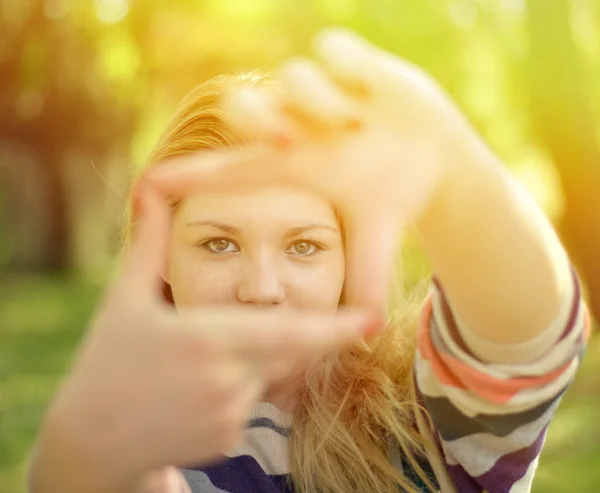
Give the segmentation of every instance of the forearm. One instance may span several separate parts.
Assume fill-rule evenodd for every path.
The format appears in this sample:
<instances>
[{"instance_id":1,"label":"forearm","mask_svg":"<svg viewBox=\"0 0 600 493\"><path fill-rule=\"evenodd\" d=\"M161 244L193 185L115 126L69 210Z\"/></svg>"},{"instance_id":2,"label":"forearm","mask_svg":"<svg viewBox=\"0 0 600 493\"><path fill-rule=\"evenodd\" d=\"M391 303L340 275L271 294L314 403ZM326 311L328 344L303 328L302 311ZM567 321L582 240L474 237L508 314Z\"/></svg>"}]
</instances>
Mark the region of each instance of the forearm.
<instances>
[{"instance_id":1,"label":"forearm","mask_svg":"<svg viewBox=\"0 0 600 493\"><path fill-rule=\"evenodd\" d=\"M417 226L425 249L455 311L466 328L484 340L504 344L514 344L532 340L548 327L557 316L569 282L570 270L569 260L550 223L533 199L483 145L476 145L474 150L451 171L441 185L429 208L419 220Z\"/></svg>"}]
</instances>

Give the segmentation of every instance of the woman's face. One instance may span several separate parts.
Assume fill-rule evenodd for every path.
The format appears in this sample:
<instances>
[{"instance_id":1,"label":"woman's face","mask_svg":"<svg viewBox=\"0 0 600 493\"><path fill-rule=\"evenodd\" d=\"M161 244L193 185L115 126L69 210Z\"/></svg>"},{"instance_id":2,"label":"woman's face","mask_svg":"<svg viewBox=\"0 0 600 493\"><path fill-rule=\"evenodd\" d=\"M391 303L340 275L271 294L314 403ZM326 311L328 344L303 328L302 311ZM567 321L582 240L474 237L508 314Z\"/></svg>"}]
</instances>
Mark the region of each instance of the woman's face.
<instances>
[{"instance_id":1,"label":"woman's face","mask_svg":"<svg viewBox=\"0 0 600 493\"><path fill-rule=\"evenodd\" d=\"M242 193L221 193L194 195L185 199L175 213L166 275L176 306L229 305L235 304L265 308L307 308L315 310L335 310L339 302L344 280L345 262L342 235L332 206L316 196L300 189L282 188L252 189Z\"/></svg>"}]
</instances>

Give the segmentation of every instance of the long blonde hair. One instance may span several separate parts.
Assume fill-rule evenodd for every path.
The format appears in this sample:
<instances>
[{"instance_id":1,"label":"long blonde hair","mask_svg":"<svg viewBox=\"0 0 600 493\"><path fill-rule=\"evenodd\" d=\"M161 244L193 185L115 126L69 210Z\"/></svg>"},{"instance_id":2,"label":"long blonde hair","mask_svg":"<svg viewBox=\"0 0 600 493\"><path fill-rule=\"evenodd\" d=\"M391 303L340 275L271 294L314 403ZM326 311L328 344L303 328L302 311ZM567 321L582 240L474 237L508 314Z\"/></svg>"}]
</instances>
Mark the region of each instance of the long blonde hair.
<instances>
[{"instance_id":1,"label":"long blonde hair","mask_svg":"<svg viewBox=\"0 0 600 493\"><path fill-rule=\"evenodd\" d=\"M401 489L411 493L419 493L414 480L403 475L403 468L409 466L426 486L433 490L432 480L421 465L433 442L418 430L415 417L420 410L415 395L413 371L417 319L422 296L416 295L411 301L398 290L389 328L372 342L361 344L332 356L310 368L298 395L290 438L290 467L295 490L301 493L325 492L338 493L371 493L375 492L396 493ZM220 76L200 85L184 98L146 163L146 168L175 157L204 150L242 146L246 143L224 123L220 106L222 96L235 85L250 86L272 83L266 74L251 72L242 74ZM135 219L130 213L126 234ZM170 299L170 288L165 286L165 296ZM403 466L392 458L401 457Z\"/></svg>"}]
</instances>

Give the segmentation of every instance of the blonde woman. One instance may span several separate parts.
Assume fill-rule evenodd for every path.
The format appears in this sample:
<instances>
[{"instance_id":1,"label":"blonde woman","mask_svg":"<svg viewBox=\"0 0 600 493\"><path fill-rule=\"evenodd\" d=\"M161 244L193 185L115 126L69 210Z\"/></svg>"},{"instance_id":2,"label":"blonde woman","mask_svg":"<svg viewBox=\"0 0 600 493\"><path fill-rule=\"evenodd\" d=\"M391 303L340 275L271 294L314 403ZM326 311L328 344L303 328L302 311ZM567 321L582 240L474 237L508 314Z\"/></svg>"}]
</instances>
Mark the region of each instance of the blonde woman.
<instances>
[{"instance_id":1,"label":"blonde woman","mask_svg":"<svg viewBox=\"0 0 600 493\"><path fill-rule=\"evenodd\" d=\"M576 372L590 325L570 261L543 213L502 166L436 84L418 69L347 32L326 31L317 41L318 63L300 59L287 62L276 75L277 85L257 74L220 77L198 87L183 102L155 148L143 177L132 192L132 241L121 272L106 296L72 371L47 412L32 463L30 482L32 493L135 492L400 492L522 493L529 491L546 431L561 396ZM416 230L437 274L428 296L415 307L408 299L397 300L384 328L379 314L386 304L391 283L393 258L401 231L410 224Z\"/></svg>"}]
</instances>

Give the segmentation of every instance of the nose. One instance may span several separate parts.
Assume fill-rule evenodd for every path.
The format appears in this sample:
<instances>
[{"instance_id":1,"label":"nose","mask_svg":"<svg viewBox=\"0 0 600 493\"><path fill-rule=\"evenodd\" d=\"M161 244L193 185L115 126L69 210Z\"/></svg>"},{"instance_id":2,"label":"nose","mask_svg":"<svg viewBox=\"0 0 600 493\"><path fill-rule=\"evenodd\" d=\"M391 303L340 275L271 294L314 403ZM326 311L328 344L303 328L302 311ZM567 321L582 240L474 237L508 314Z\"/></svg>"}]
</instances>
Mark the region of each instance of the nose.
<instances>
[{"instance_id":1,"label":"nose","mask_svg":"<svg viewBox=\"0 0 600 493\"><path fill-rule=\"evenodd\" d=\"M255 258L247 258L244 262L242 268L241 276L238 287L238 300L243 303L265 306L277 305L283 303L286 296L284 284L276 262L265 255Z\"/></svg>"}]
</instances>

